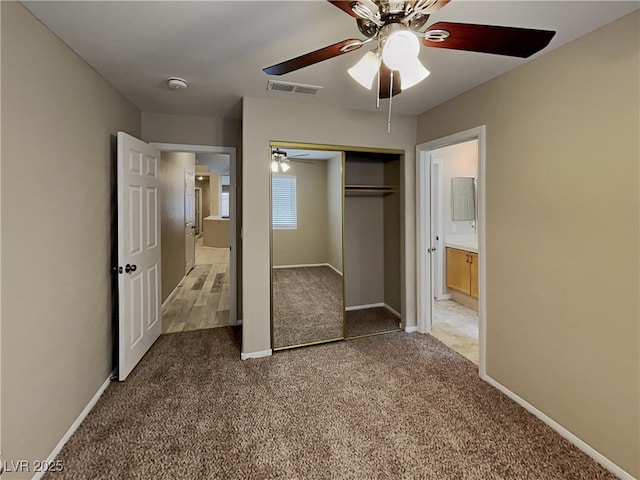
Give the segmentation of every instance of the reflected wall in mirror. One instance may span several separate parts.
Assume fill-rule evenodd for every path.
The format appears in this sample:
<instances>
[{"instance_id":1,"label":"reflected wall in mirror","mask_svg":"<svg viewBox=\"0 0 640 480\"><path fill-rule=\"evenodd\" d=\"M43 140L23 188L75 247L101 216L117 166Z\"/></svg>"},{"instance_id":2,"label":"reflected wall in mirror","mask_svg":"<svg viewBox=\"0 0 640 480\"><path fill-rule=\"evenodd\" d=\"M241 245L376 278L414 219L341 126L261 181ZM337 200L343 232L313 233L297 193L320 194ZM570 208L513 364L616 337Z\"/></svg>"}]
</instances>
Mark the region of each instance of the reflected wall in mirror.
<instances>
[{"instance_id":1,"label":"reflected wall in mirror","mask_svg":"<svg viewBox=\"0 0 640 480\"><path fill-rule=\"evenodd\" d=\"M475 179L470 177L452 177L452 192L451 196L452 200L452 221L464 221L475 220Z\"/></svg>"},{"instance_id":2,"label":"reflected wall in mirror","mask_svg":"<svg viewBox=\"0 0 640 480\"><path fill-rule=\"evenodd\" d=\"M342 152L282 149L287 159L279 158L279 165L272 165L272 193L271 197L272 235L271 250L272 272L271 297L272 305L272 349L279 349L340 339L344 339L344 310L343 255Z\"/></svg>"}]
</instances>

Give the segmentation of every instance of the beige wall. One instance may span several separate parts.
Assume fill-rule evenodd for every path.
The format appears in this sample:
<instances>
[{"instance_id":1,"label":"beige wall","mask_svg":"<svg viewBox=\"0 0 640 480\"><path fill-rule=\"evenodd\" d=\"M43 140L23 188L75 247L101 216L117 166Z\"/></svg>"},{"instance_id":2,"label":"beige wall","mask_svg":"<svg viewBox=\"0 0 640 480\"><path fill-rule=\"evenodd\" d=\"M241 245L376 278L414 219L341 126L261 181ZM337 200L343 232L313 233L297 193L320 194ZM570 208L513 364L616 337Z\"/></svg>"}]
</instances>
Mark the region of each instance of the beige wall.
<instances>
[{"instance_id":1,"label":"beige wall","mask_svg":"<svg viewBox=\"0 0 640 480\"><path fill-rule=\"evenodd\" d=\"M283 176L296 176L297 218L297 229L274 229L272 235L273 266L328 263L328 234L327 222L328 218L327 199L327 161L314 161L313 164L290 162L290 168Z\"/></svg>"},{"instance_id":2,"label":"beige wall","mask_svg":"<svg viewBox=\"0 0 640 480\"><path fill-rule=\"evenodd\" d=\"M161 157L160 181L161 217L162 282L162 301L166 299L179 283L185 274L185 169L195 171L195 153L162 152Z\"/></svg>"},{"instance_id":3,"label":"beige wall","mask_svg":"<svg viewBox=\"0 0 640 480\"><path fill-rule=\"evenodd\" d=\"M442 160L442 211L443 235L452 234L475 234L476 230L472 226L472 221L453 221L452 216L451 181L453 177L477 177L478 165L478 140L472 140L459 144L445 147L432 151L432 158ZM455 224L456 231L452 232Z\"/></svg>"},{"instance_id":4,"label":"beige wall","mask_svg":"<svg viewBox=\"0 0 640 480\"><path fill-rule=\"evenodd\" d=\"M209 215L217 217L221 216L221 177L219 173L211 173L209 179Z\"/></svg>"},{"instance_id":5,"label":"beige wall","mask_svg":"<svg viewBox=\"0 0 640 480\"><path fill-rule=\"evenodd\" d=\"M210 206L209 202L210 188L209 176L204 176L203 180L198 180L196 176L195 188L201 188L202 215L203 219L204 218L210 215Z\"/></svg>"},{"instance_id":6,"label":"beige wall","mask_svg":"<svg viewBox=\"0 0 640 480\"><path fill-rule=\"evenodd\" d=\"M350 307L382 303L384 299L384 219L383 196L372 196L346 195L345 203L345 306ZM352 155L347 153L345 165L345 183L359 185L384 185L384 166L382 162L360 161L353 161Z\"/></svg>"},{"instance_id":7,"label":"beige wall","mask_svg":"<svg viewBox=\"0 0 640 480\"><path fill-rule=\"evenodd\" d=\"M328 263L341 273L343 269L343 204L342 153L338 153L337 155L327 161L327 232L328 236L327 243L327 247Z\"/></svg>"},{"instance_id":8,"label":"beige wall","mask_svg":"<svg viewBox=\"0 0 640 480\"><path fill-rule=\"evenodd\" d=\"M1 2L2 16L2 213L2 412L3 460L45 460L112 371L113 333L111 303L111 195L114 136L119 129L135 136L140 136L140 112L17 2Z\"/></svg>"},{"instance_id":9,"label":"beige wall","mask_svg":"<svg viewBox=\"0 0 640 480\"><path fill-rule=\"evenodd\" d=\"M639 478L640 373L639 192L639 33L640 15L637 11L427 112L419 117L418 142L424 142L486 123L487 128L486 169L487 373L631 474Z\"/></svg>"},{"instance_id":10,"label":"beige wall","mask_svg":"<svg viewBox=\"0 0 640 480\"><path fill-rule=\"evenodd\" d=\"M408 152L402 174L405 195L403 199L406 205L402 221L405 234L403 241L403 275L407 283L404 287L407 319L408 325L415 325L415 265L405 259L415 258L415 185L414 171L416 120L414 116L394 115L391 135L386 133L386 113L367 112L342 108L317 106L245 97L243 101L243 288L243 354L270 350L269 241L269 201L269 162L270 152L269 141L276 140L308 143L402 149Z\"/></svg>"},{"instance_id":11,"label":"beige wall","mask_svg":"<svg viewBox=\"0 0 640 480\"><path fill-rule=\"evenodd\" d=\"M400 159L386 162L383 167L384 185L395 187L398 193L383 196L383 213L384 217L383 224L384 256L384 303L398 312L402 312L401 301L401 257L400 253L401 249L400 200L401 195L400 176Z\"/></svg>"},{"instance_id":12,"label":"beige wall","mask_svg":"<svg viewBox=\"0 0 640 480\"><path fill-rule=\"evenodd\" d=\"M241 137L241 121L209 117L200 117L144 112L142 116L142 139L148 142L170 143L179 144L238 147Z\"/></svg>"}]
</instances>

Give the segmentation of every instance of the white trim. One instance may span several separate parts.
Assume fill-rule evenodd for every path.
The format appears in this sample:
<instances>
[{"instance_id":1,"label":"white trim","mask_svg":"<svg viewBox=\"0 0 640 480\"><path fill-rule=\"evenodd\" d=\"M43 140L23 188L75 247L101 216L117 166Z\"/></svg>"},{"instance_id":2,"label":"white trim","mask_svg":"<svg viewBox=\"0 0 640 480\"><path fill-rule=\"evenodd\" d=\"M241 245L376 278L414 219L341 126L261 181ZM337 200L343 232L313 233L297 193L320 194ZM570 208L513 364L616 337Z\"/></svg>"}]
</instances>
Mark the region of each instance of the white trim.
<instances>
[{"instance_id":1,"label":"white trim","mask_svg":"<svg viewBox=\"0 0 640 480\"><path fill-rule=\"evenodd\" d=\"M413 333L418 331L418 327L416 326L410 326L405 327L405 332L408 333Z\"/></svg>"},{"instance_id":2,"label":"white trim","mask_svg":"<svg viewBox=\"0 0 640 480\"><path fill-rule=\"evenodd\" d=\"M400 313L385 303L383 306L397 317L400 318L402 317ZM417 330L417 327L416 328Z\"/></svg>"},{"instance_id":3,"label":"white trim","mask_svg":"<svg viewBox=\"0 0 640 480\"><path fill-rule=\"evenodd\" d=\"M350 311L361 310L365 309L381 307L385 307L385 303L377 303L373 304L369 304L361 305L350 306L345 308L346 311Z\"/></svg>"},{"instance_id":4,"label":"white trim","mask_svg":"<svg viewBox=\"0 0 640 480\"><path fill-rule=\"evenodd\" d=\"M268 350L246 353L241 353L241 360L253 359L267 357L272 355L272 349L268 349Z\"/></svg>"},{"instance_id":5,"label":"white trim","mask_svg":"<svg viewBox=\"0 0 640 480\"><path fill-rule=\"evenodd\" d=\"M336 268L332 265L328 263L325 265L334 270L338 275L343 276L343 273L341 272Z\"/></svg>"},{"instance_id":6,"label":"white trim","mask_svg":"<svg viewBox=\"0 0 640 480\"><path fill-rule=\"evenodd\" d=\"M216 153L229 154L235 156L236 152L236 147L215 146L211 146L188 144L178 144L166 143L150 142L149 144L163 151L183 152L194 153Z\"/></svg>"},{"instance_id":7,"label":"white trim","mask_svg":"<svg viewBox=\"0 0 640 480\"><path fill-rule=\"evenodd\" d=\"M329 267L341 276L344 275L332 265L328 263L318 263L316 264L305 264L283 265L275 265L271 268L276 269L299 268L303 268L324 267Z\"/></svg>"},{"instance_id":8,"label":"white trim","mask_svg":"<svg viewBox=\"0 0 640 480\"><path fill-rule=\"evenodd\" d=\"M96 393L91 399L61 439L47 458L45 463L52 463L58 455L64 446L75 432L93 408L100 398L111 382L111 378L115 375L115 369L100 387ZM44 471L39 471L32 478L32 480L37 480L43 477L46 472Z\"/></svg>"},{"instance_id":9,"label":"white trim","mask_svg":"<svg viewBox=\"0 0 640 480\"><path fill-rule=\"evenodd\" d=\"M479 276L478 318L479 334L479 374L482 379L486 374L486 278L485 215L486 143L486 126L483 125L428 142L420 144L416 147L416 196L417 296L417 321L418 331L422 333L429 333L431 328L431 312L432 294L430 256L426 251L430 246L431 238L429 234L430 226L430 199L428 194L430 190L430 151L440 148L472 140L478 140L478 219L477 223Z\"/></svg>"},{"instance_id":10,"label":"white trim","mask_svg":"<svg viewBox=\"0 0 640 480\"><path fill-rule=\"evenodd\" d=\"M491 377L486 374L480 377L486 382L494 387L538 418L579 449L604 467L612 473L624 480L636 480L633 476L617 465L564 427L546 415L535 407Z\"/></svg>"}]
</instances>

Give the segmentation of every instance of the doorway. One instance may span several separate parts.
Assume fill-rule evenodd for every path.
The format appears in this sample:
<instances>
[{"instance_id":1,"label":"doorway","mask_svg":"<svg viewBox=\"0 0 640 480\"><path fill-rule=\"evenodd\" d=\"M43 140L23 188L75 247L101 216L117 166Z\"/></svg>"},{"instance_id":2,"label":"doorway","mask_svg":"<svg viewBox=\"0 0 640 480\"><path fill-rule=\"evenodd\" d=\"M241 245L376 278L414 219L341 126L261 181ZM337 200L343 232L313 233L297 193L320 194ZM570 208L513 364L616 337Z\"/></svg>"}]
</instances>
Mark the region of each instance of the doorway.
<instances>
[{"instance_id":1,"label":"doorway","mask_svg":"<svg viewBox=\"0 0 640 480\"><path fill-rule=\"evenodd\" d=\"M417 235L418 257L417 273L418 281L418 332L431 334L478 365L481 378L485 373L485 281L484 200L485 128L482 126L419 145L417 149Z\"/></svg>"},{"instance_id":2,"label":"doorway","mask_svg":"<svg viewBox=\"0 0 640 480\"><path fill-rule=\"evenodd\" d=\"M187 182L194 194L185 195L185 210L192 211L190 229L199 231L194 240L193 269L180 280L176 279L164 292L163 313L163 332L165 333L238 324L237 293L238 278L237 271L237 219L236 176L236 148L226 147L153 143L164 153L178 152L190 154L194 170L193 181L185 182L185 194ZM226 159L225 184L223 188L222 175L213 169L204 169L202 158L213 157ZM225 244L208 246L206 235L207 229L211 230L209 237ZM211 195L210 183L217 185L216 195ZM185 265L189 261L185 254ZM225 219L221 210L224 206Z\"/></svg>"}]
</instances>

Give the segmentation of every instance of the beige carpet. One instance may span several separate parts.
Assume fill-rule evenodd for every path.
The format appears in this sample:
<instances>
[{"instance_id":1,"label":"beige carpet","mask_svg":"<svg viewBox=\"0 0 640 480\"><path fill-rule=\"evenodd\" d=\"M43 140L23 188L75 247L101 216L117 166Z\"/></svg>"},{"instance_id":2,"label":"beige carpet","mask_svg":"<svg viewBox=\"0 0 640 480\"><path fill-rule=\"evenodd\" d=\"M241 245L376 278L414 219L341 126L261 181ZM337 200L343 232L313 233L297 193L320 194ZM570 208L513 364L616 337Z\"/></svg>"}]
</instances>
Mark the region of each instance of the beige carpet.
<instances>
[{"instance_id":1,"label":"beige carpet","mask_svg":"<svg viewBox=\"0 0 640 480\"><path fill-rule=\"evenodd\" d=\"M346 312L347 333L346 337L352 337L390 331L399 330L400 319L387 309L383 307L374 307L360 310L353 310Z\"/></svg>"},{"instance_id":2,"label":"beige carpet","mask_svg":"<svg viewBox=\"0 0 640 480\"><path fill-rule=\"evenodd\" d=\"M239 331L227 327L163 335L125 383L113 383L61 452L64 472L47 475L48 479L438 479L581 479L590 480L615 478L534 417L478 378L476 366L431 337L401 332L281 352L267 358L239 361Z\"/></svg>"},{"instance_id":3,"label":"beige carpet","mask_svg":"<svg viewBox=\"0 0 640 480\"><path fill-rule=\"evenodd\" d=\"M343 338L344 326L343 278L331 268L324 266L312 267L278 268L273 270L273 347L277 348L339 338Z\"/></svg>"}]
</instances>

